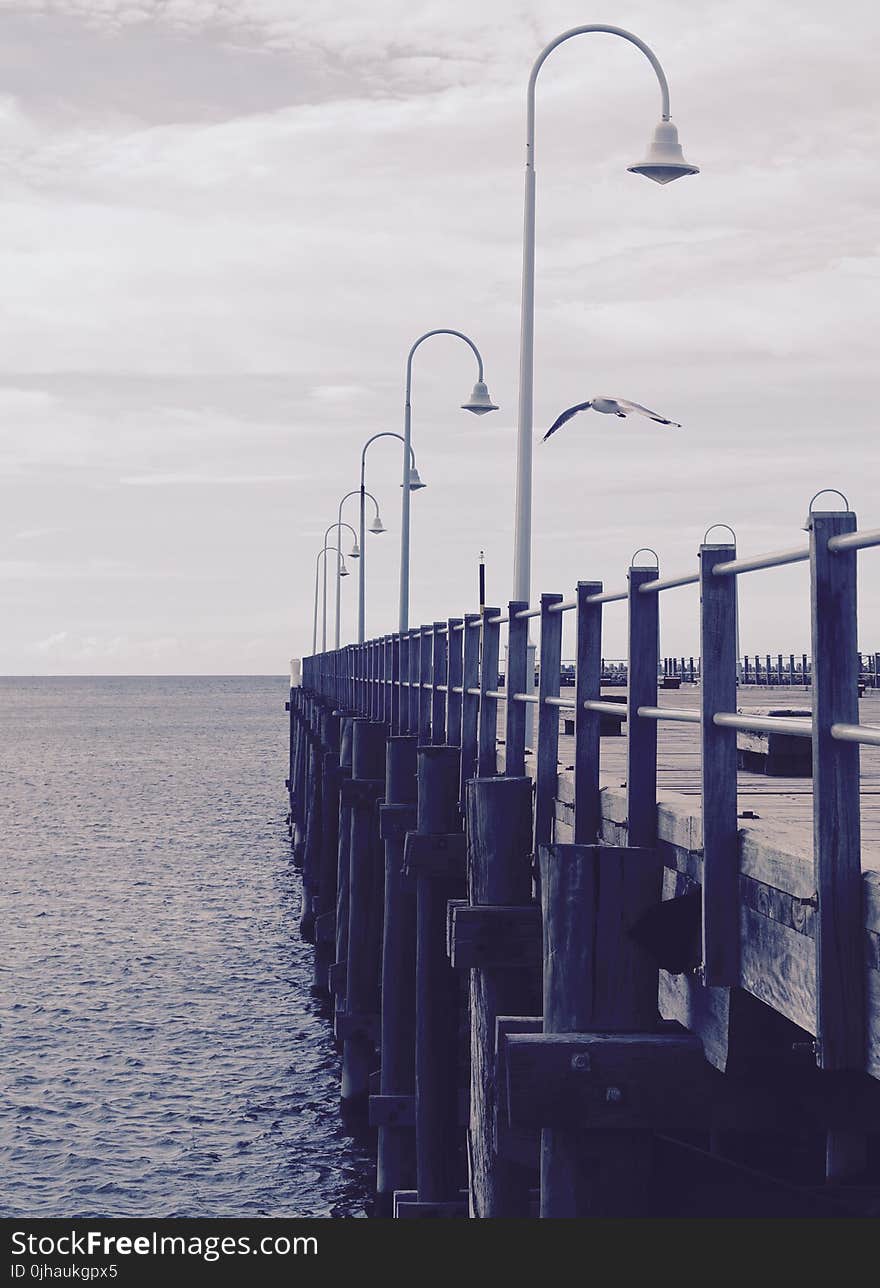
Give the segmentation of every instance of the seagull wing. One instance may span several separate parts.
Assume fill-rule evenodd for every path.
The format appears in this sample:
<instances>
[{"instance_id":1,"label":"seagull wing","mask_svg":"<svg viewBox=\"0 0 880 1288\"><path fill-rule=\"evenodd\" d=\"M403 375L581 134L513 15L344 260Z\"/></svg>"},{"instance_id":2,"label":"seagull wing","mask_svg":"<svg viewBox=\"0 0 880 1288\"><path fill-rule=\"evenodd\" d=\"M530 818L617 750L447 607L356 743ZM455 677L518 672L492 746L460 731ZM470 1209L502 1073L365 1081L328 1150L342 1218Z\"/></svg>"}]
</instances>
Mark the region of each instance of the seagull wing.
<instances>
[{"instance_id":1,"label":"seagull wing","mask_svg":"<svg viewBox=\"0 0 880 1288\"><path fill-rule=\"evenodd\" d=\"M645 416L659 423L676 427L681 427L680 423L674 422L651 410L639 404L620 398L614 400L627 412L635 412Z\"/></svg>"},{"instance_id":2,"label":"seagull wing","mask_svg":"<svg viewBox=\"0 0 880 1288\"><path fill-rule=\"evenodd\" d=\"M577 414L578 412L588 410L592 405L591 401L586 402L573 406L561 413L553 424L544 436L542 441L545 441L565 423Z\"/></svg>"}]
</instances>

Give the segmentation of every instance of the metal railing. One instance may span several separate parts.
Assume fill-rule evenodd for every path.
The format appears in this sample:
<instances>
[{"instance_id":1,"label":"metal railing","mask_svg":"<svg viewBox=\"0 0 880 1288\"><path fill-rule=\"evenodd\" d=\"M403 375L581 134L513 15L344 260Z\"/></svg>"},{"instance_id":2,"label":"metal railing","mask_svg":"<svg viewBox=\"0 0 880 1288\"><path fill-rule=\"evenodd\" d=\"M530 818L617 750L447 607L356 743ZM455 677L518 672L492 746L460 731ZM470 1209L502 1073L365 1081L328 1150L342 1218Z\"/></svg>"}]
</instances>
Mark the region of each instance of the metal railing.
<instances>
[{"instance_id":1,"label":"metal railing","mask_svg":"<svg viewBox=\"0 0 880 1288\"><path fill-rule=\"evenodd\" d=\"M713 986L735 986L740 980L739 858L736 731L786 734L813 740L814 865L818 903L816 918L816 1029L820 1064L826 1068L863 1067L864 1027L858 745L880 746L880 728L859 723L858 700L861 661L857 652L856 552L880 545L880 529L857 531L854 512L811 512L808 547L739 559L734 543L700 545L698 572L663 578L657 566L630 566L625 590L606 591L600 582L579 582L574 598L544 594L536 607L514 601L505 610L495 607L303 659L303 684L346 710L387 724L391 734L417 734L423 742L461 747L461 779L497 774L498 702L505 702L504 773L515 777L526 774L526 706L537 708L534 848L552 841L556 794L560 709L574 710L574 842L591 844L601 835L600 717L625 713L627 726L627 844L653 846L657 843L657 723L665 720L699 724L703 837L703 983ZM811 564L811 718L774 717L737 712L737 580L741 575L798 562ZM658 704L659 598L664 591L700 585L699 709L671 708ZM628 603L627 706L602 700L602 612L605 604ZM562 617L574 613L577 649L573 700L561 698ZM541 623L537 694L527 682L530 620ZM508 626L505 690L498 688L500 628Z\"/></svg>"}]
</instances>

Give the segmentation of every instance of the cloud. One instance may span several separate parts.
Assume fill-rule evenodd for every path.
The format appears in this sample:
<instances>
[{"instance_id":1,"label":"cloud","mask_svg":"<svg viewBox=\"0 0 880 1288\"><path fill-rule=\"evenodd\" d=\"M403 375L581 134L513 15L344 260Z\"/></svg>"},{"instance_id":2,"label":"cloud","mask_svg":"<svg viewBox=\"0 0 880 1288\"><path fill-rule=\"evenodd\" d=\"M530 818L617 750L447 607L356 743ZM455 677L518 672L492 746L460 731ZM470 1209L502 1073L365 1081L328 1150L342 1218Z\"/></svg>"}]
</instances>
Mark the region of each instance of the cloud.
<instances>
[{"instance_id":1,"label":"cloud","mask_svg":"<svg viewBox=\"0 0 880 1288\"><path fill-rule=\"evenodd\" d=\"M232 475L228 476L201 474L153 474L138 476L124 476L119 479L120 485L144 487L187 486L255 486L285 484L301 481L302 476L297 474L257 475Z\"/></svg>"}]
</instances>

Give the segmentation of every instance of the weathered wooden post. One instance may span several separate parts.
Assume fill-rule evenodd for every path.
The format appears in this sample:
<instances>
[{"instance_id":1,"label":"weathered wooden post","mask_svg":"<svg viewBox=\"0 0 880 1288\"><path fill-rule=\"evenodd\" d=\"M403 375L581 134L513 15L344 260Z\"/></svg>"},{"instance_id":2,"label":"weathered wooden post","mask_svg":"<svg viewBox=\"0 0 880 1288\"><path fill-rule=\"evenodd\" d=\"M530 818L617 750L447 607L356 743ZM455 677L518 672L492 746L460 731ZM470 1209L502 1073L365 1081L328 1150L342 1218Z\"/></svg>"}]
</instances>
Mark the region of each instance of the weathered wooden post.
<instances>
[{"instance_id":1,"label":"weathered wooden post","mask_svg":"<svg viewBox=\"0 0 880 1288\"><path fill-rule=\"evenodd\" d=\"M498 671L500 636L500 624L492 619L500 615L500 609L487 607L483 611L479 689L480 687L478 729L477 772L480 776L491 776L497 772L497 713Z\"/></svg>"},{"instance_id":2,"label":"weathered wooden post","mask_svg":"<svg viewBox=\"0 0 880 1288\"><path fill-rule=\"evenodd\" d=\"M330 967L335 959L336 886L337 882L341 772L340 767L340 721L338 713L331 708L324 712L322 724L322 740L321 843L314 901L315 926L314 987L322 993L328 991Z\"/></svg>"},{"instance_id":3,"label":"weathered wooden post","mask_svg":"<svg viewBox=\"0 0 880 1288\"><path fill-rule=\"evenodd\" d=\"M574 839L576 843L593 844L598 840L601 832L600 780L600 713L585 709L585 702L601 700L601 658L602 604L589 602L592 597L602 594L602 583L580 581L576 593L576 651L574 793Z\"/></svg>"},{"instance_id":4,"label":"weathered wooden post","mask_svg":"<svg viewBox=\"0 0 880 1288\"><path fill-rule=\"evenodd\" d=\"M462 896L464 889L465 852L459 807L459 749L445 746L420 746L418 752L418 786L417 831L408 833L405 843L405 872L415 876L417 909L415 1061L416 1077L417 1202L401 1204L395 1210L400 1216L454 1215L462 1209L458 1197L458 1033L457 980L447 956L446 935L447 901Z\"/></svg>"},{"instance_id":5,"label":"weathered wooden post","mask_svg":"<svg viewBox=\"0 0 880 1288\"><path fill-rule=\"evenodd\" d=\"M531 901L531 780L526 777L475 778L468 783L467 809L469 905L453 905L449 955L455 968L470 968L470 1027L471 1079L469 1140L471 1211L475 1217L528 1217L531 1170L505 1156L506 1123L498 1121L498 1089L495 1047L497 1016L537 1014L540 1006L540 908Z\"/></svg>"},{"instance_id":6,"label":"weathered wooden post","mask_svg":"<svg viewBox=\"0 0 880 1288\"><path fill-rule=\"evenodd\" d=\"M562 636L562 614L553 608L563 600L562 595L550 593L541 595L541 629L537 728L537 757L535 787L535 853L540 845L551 840L555 810L558 770L559 709L553 700L559 698Z\"/></svg>"},{"instance_id":7,"label":"weathered wooden post","mask_svg":"<svg viewBox=\"0 0 880 1288\"><path fill-rule=\"evenodd\" d=\"M447 625L447 684L445 721L447 745L462 746L462 720L463 698L462 690L464 633L463 628L463 618L449 618Z\"/></svg>"},{"instance_id":8,"label":"weathered wooden post","mask_svg":"<svg viewBox=\"0 0 880 1288\"><path fill-rule=\"evenodd\" d=\"M380 806L380 826L385 850L380 1043L380 1095L370 1097L370 1123L378 1128L377 1173L377 1215L391 1217L394 1191L412 1188L415 1183L415 1145L414 1124L415 1056L416 899L413 883L402 875L405 835L416 826L417 766L417 737L407 735L388 738L386 745L386 774L385 803Z\"/></svg>"},{"instance_id":9,"label":"weathered wooden post","mask_svg":"<svg viewBox=\"0 0 880 1288\"><path fill-rule=\"evenodd\" d=\"M348 932L345 1011L337 1020L337 1035L343 1039L342 1079L343 1109L366 1114L369 1077L374 1065L374 1054L379 1035L379 986L384 865L379 846L377 804L385 791L385 724L357 718L353 723L352 778L342 787L351 804L351 824Z\"/></svg>"},{"instance_id":10,"label":"weathered wooden post","mask_svg":"<svg viewBox=\"0 0 880 1288\"><path fill-rule=\"evenodd\" d=\"M739 983L740 915L738 830L737 815L737 757L736 730L714 725L715 714L736 712L736 614L737 592L735 575L716 575L715 566L736 559L736 546L729 543L700 546L700 593L702 680L700 693L701 713L701 776L703 851L702 910L703 957L703 982L709 986L735 986Z\"/></svg>"},{"instance_id":11,"label":"weathered wooden post","mask_svg":"<svg viewBox=\"0 0 880 1288\"><path fill-rule=\"evenodd\" d=\"M639 706L657 706L658 682L659 595L655 593L640 594L640 585L660 577L659 567L631 566L628 573L628 616L627 769L627 796L628 842L630 846L654 847L656 839L657 747L657 721L637 715Z\"/></svg>"},{"instance_id":12,"label":"weathered wooden post","mask_svg":"<svg viewBox=\"0 0 880 1288\"><path fill-rule=\"evenodd\" d=\"M461 800L465 799L466 783L477 771L479 709L480 705L479 683L480 677L480 614L468 614L464 616L463 633L463 676L461 754L461 775L459 796Z\"/></svg>"},{"instance_id":13,"label":"weathered wooden post","mask_svg":"<svg viewBox=\"0 0 880 1288\"><path fill-rule=\"evenodd\" d=\"M579 1096L595 1101L594 1128L544 1126L541 1155L541 1217L637 1216L643 1209L650 1168L650 1136L643 1130L613 1127L616 1111L625 1123L630 1106L625 1101L640 1089L603 1076L601 1065L604 1035L639 1033L642 1049L656 1050L657 1002L657 966L629 934L630 927L661 898L661 866L653 850L553 844L540 849L544 953L544 1035L575 1034L603 1035L574 1055L562 1044L568 1059L567 1079L577 1105L579 1081L585 1085ZM639 1039L632 1038L632 1079L638 1082ZM647 1081L652 1071L643 1067L641 1077ZM627 1042L619 1052L625 1064Z\"/></svg>"},{"instance_id":14,"label":"weathered wooden post","mask_svg":"<svg viewBox=\"0 0 880 1288\"><path fill-rule=\"evenodd\" d=\"M834 539L855 531L857 522L854 512L811 512L810 525L813 685L813 824L815 873L818 902L816 925L816 1016L817 1062L823 1070L864 1068L866 1033L864 981L864 920L862 908L860 820L860 755L858 743L834 738L834 725L859 723L857 652L857 551L845 548L834 549ZM865 1165L866 1140L862 1134L828 1132L826 1172L830 1180L857 1174Z\"/></svg>"},{"instance_id":15,"label":"weathered wooden post","mask_svg":"<svg viewBox=\"0 0 880 1288\"><path fill-rule=\"evenodd\" d=\"M302 903L300 921L300 933L307 942L314 942L314 900L320 863L322 814L321 805L321 791L322 787L320 725L322 706L320 698L314 697L309 701L308 762L306 785L306 813L302 874Z\"/></svg>"},{"instance_id":16,"label":"weathered wooden post","mask_svg":"<svg viewBox=\"0 0 880 1288\"><path fill-rule=\"evenodd\" d=\"M518 613L528 611L528 604L524 601L510 601L508 608L508 638L505 677L506 702L505 719L505 749L504 772L507 777L522 777L525 773L526 703L516 700L515 695L530 693L532 688L527 682L528 656L529 652L528 619L518 617Z\"/></svg>"},{"instance_id":17,"label":"weathered wooden post","mask_svg":"<svg viewBox=\"0 0 880 1288\"><path fill-rule=\"evenodd\" d=\"M446 622L434 622L432 636L431 712L430 730L431 734L431 742L436 745L443 745L446 741L445 717L446 713L448 660L449 652Z\"/></svg>"},{"instance_id":18,"label":"weathered wooden post","mask_svg":"<svg viewBox=\"0 0 880 1288\"><path fill-rule=\"evenodd\" d=\"M340 782L337 867L335 934L335 961L329 972L329 986L335 998L335 1008L337 1016L345 1011L345 978L347 965L349 908L350 858L351 826L351 802L345 784L351 778L353 717L345 714L340 721Z\"/></svg>"},{"instance_id":19,"label":"weathered wooden post","mask_svg":"<svg viewBox=\"0 0 880 1288\"><path fill-rule=\"evenodd\" d=\"M417 729L420 745L431 743L431 684L433 631L431 626L423 625L420 629L418 687L417 691L418 697L418 722Z\"/></svg>"}]
</instances>

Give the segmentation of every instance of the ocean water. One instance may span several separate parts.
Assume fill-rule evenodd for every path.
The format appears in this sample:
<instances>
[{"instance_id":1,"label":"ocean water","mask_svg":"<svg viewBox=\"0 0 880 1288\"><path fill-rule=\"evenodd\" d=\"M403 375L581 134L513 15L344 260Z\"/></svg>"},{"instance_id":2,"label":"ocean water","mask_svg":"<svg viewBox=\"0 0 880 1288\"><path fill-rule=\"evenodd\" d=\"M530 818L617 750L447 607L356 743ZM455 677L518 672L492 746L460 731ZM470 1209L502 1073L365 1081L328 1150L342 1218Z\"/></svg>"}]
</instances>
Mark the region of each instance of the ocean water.
<instances>
[{"instance_id":1,"label":"ocean water","mask_svg":"<svg viewBox=\"0 0 880 1288\"><path fill-rule=\"evenodd\" d=\"M311 948L298 938L299 878L290 865L286 823L286 681L278 678L208 678L0 679L0 1212L7 1216L363 1216L372 1182L368 1155L344 1135L338 1112L337 1058L328 1024L310 994Z\"/></svg>"}]
</instances>

